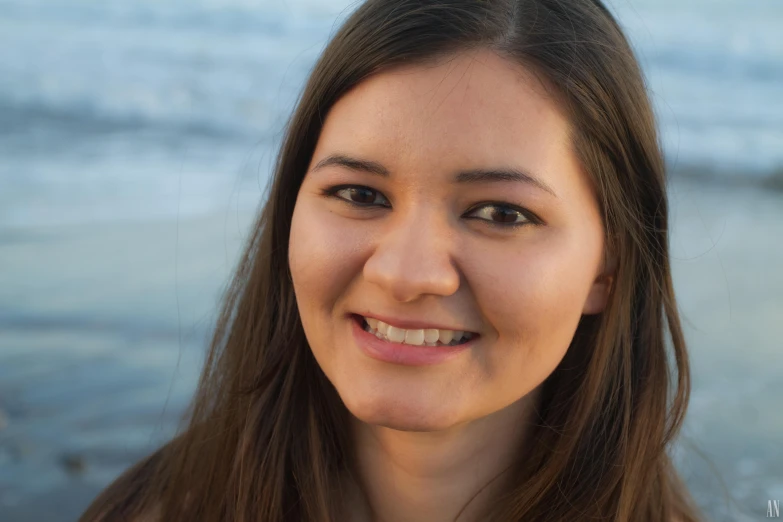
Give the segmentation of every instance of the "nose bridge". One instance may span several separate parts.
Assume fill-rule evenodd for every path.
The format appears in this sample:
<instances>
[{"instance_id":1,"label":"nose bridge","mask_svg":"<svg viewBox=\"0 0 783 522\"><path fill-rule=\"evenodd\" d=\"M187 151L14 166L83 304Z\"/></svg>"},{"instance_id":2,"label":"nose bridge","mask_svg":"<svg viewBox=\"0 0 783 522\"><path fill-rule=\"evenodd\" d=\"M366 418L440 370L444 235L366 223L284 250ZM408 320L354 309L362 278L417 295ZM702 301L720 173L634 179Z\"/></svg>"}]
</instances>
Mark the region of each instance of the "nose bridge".
<instances>
[{"instance_id":1,"label":"nose bridge","mask_svg":"<svg viewBox=\"0 0 783 522\"><path fill-rule=\"evenodd\" d=\"M409 260L416 260L419 256L433 260L438 257L452 258L449 246L450 227L444 211L434 204L422 201L405 213L400 212L400 220L391 227L388 245L393 247L394 243L399 243L403 250L407 250Z\"/></svg>"},{"instance_id":2,"label":"nose bridge","mask_svg":"<svg viewBox=\"0 0 783 522\"><path fill-rule=\"evenodd\" d=\"M406 210L398 210L383 232L379 234L373 253L365 264L365 276L368 280L381 286L398 301L404 302L411 301L422 295L431 294L446 296L455 293L459 285L459 273L454 263L453 241L447 213L434 204L421 201Z\"/></svg>"}]
</instances>

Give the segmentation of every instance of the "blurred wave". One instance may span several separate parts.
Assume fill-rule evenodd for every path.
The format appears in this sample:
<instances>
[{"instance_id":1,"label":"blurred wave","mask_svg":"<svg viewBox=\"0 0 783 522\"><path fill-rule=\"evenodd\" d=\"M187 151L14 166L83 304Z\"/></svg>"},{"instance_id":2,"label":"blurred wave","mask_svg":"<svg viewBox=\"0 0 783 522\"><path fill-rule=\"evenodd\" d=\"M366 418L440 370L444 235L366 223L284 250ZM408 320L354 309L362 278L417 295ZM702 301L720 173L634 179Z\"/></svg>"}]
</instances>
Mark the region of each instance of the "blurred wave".
<instances>
[{"instance_id":1,"label":"blurred wave","mask_svg":"<svg viewBox=\"0 0 783 522\"><path fill-rule=\"evenodd\" d=\"M279 134L309 70L336 23L355 5L343 0L292 0L279 2L243 0L94 1L86 0L0 0L0 47L11 51L0 55L0 222L15 226L114 220L138 220L165 216L202 214L226 204L229 194L218 187L232 187L250 151L259 151L268 163L246 175L265 180ZM674 171L709 173L712 179L754 183L772 176L783 164L783 105L778 100L783 78L783 3L771 0L694 0L687 3L655 0L616 0L610 3L632 38L647 74L659 116L667 156Z\"/></svg>"},{"instance_id":2,"label":"blurred wave","mask_svg":"<svg viewBox=\"0 0 783 522\"><path fill-rule=\"evenodd\" d=\"M192 394L220 295L245 242L287 118L308 73L329 36L354 5L343 0L0 0L0 377L0 518L4 521L73 520L94 494L126 467L173 434L177 419ZM709 451L749 514L743 518L714 503L717 489L702 463L683 459L678 466L716 522L755 520L763 501L783 495L780 417L771 416L782 396L780 351L783 274L778 268L783 232L783 190L783 1L774 0L610 0L638 53L655 103L668 162L676 180L671 189L674 272L694 362L694 389L688 433ZM734 190L751 184L771 190ZM236 197L237 214L227 219Z\"/></svg>"}]
</instances>

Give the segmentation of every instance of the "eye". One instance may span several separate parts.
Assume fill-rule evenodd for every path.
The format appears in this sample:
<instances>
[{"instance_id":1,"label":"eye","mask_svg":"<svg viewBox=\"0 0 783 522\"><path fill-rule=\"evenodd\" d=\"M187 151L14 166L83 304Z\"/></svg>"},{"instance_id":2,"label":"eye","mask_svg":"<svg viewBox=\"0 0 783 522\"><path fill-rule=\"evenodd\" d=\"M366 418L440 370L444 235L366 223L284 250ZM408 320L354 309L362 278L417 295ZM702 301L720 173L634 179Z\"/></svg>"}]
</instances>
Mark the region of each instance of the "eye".
<instances>
[{"instance_id":1,"label":"eye","mask_svg":"<svg viewBox=\"0 0 783 522\"><path fill-rule=\"evenodd\" d=\"M485 204L472 210L468 213L468 217L474 218L489 222L492 225L503 227L512 227L535 223L539 221L530 213L520 208L506 204L494 203L489 204Z\"/></svg>"},{"instance_id":2,"label":"eye","mask_svg":"<svg viewBox=\"0 0 783 522\"><path fill-rule=\"evenodd\" d=\"M323 192L327 195L338 198L356 206L365 207L381 205L382 206L389 206L388 200L379 192L373 189L364 186L352 185L344 185L329 188Z\"/></svg>"}]
</instances>

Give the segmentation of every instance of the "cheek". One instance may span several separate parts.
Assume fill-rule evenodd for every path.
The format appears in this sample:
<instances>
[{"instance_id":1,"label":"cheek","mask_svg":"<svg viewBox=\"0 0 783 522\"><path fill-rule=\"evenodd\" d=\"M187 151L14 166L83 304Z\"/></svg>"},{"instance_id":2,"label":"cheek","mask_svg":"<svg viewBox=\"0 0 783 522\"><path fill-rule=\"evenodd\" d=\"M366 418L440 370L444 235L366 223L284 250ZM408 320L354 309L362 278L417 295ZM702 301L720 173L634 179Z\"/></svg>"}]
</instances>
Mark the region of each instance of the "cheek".
<instances>
[{"instance_id":1,"label":"cheek","mask_svg":"<svg viewBox=\"0 0 783 522\"><path fill-rule=\"evenodd\" d=\"M541 241L528 243L509 255L508 251L494 255L485 255L476 263L484 266L474 272L483 278L473 285L480 308L485 314L487 323L493 326L501 344L517 347L513 351L534 358L565 354L582 314L583 308L597 269L599 246L577 239L580 235L548 234Z\"/></svg>"},{"instance_id":2,"label":"cheek","mask_svg":"<svg viewBox=\"0 0 783 522\"><path fill-rule=\"evenodd\" d=\"M312 317L304 317L311 314L313 310L330 311L356 274L356 266L362 266L356 260L359 249L355 242L356 236L350 233L340 221L340 217L326 211L319 211L318 206L306 200L298 201L293 214L289 245L289 264L303 323L310 321Z\"/></svg>"}]
</instances>

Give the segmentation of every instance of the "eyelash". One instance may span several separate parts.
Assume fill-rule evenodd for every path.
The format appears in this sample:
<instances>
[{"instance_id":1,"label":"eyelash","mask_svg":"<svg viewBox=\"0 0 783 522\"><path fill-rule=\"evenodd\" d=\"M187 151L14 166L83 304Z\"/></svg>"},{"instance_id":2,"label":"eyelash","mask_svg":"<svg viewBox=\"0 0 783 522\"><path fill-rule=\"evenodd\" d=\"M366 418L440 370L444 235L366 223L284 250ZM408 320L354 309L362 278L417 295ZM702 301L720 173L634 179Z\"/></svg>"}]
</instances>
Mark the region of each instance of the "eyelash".
<instances>
[{"instance_id":1,"label":"eyelash","mask_svg":"<svg viewBox=\"0 0 783 522\"><path fill-rule=\"evenodd\" d=\"M526 209L506 203L500 202L482 202L470 209L467 213L472 213L484 207L492 207L510 210L519 213L528 221L509 223L502 223L480 218L470 218L476 219L494 227L503 229L516 228L527 225L539 225L544 222L534 214ZM364 204L355 202L339 196L339 192L346 189L353 189L366 190L376 194L381 194L379 191L362 185L338 185L321 190L324 196L335 198L352 206L365 209L378 206L377 204L371 203ZM387 197L382 197L388 201Z\"/></svg>"}]
</instances>

